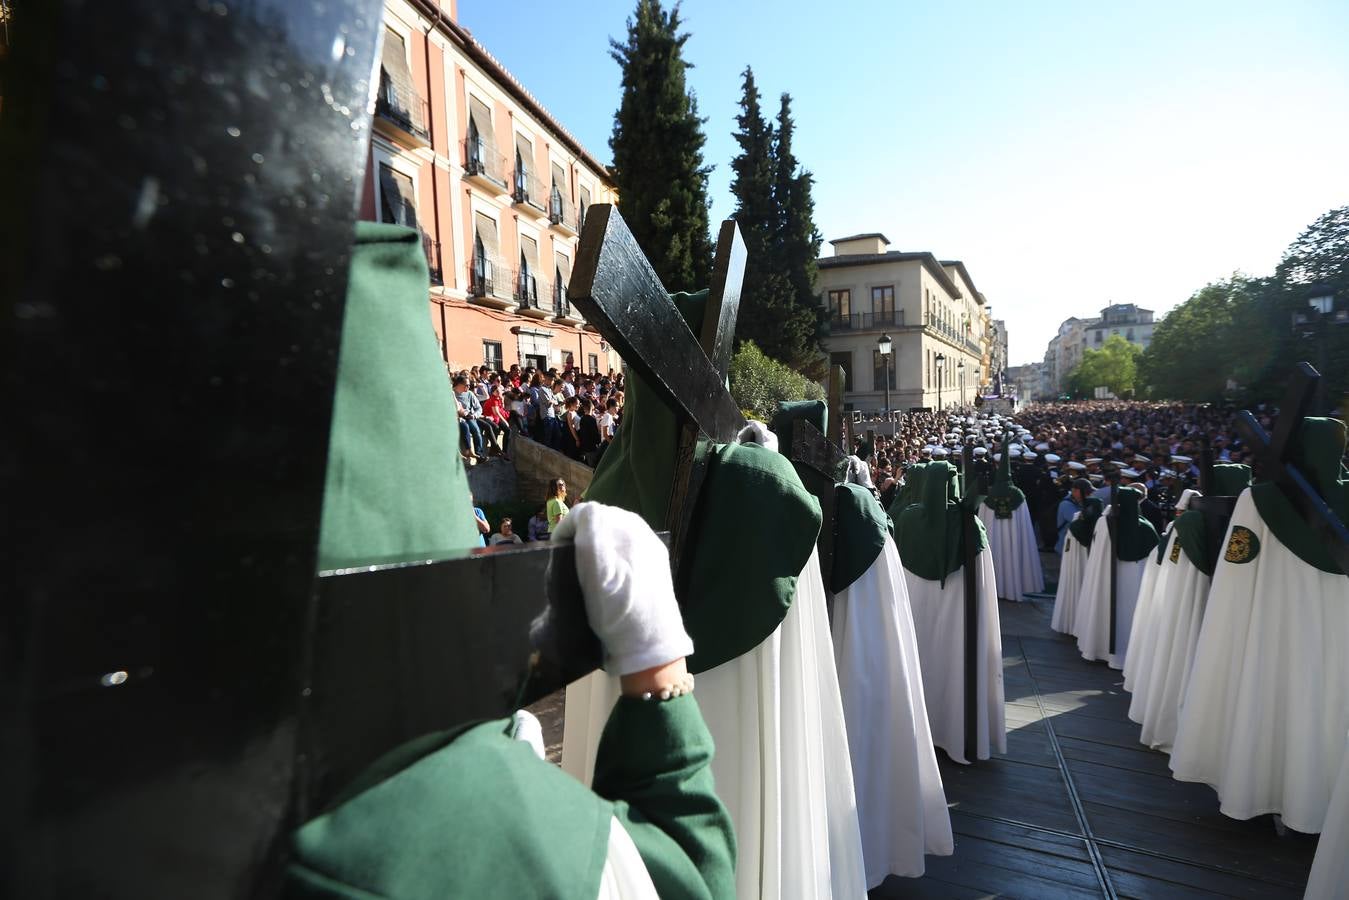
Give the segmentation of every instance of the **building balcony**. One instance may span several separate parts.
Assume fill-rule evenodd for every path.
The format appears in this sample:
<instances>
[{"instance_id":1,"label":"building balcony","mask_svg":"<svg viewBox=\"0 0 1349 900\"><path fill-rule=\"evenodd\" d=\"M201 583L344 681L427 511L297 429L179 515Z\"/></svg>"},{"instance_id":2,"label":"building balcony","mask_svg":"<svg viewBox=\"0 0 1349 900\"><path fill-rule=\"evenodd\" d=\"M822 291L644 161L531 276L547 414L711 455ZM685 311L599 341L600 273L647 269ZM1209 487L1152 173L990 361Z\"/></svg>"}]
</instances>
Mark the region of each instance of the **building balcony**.
<instances>
[{"instance_id":1,"label":"building balcony","mask_svg":"<svg viewBox=\"0 0 1349 900\"><path fill-rule=\"evenodd\" d=\"M511 271L496 261L479 258L472 261L468 266L469 301L478 305L501 310L510 310L518 304L511 286Z\"/></svg>"},{"instance_id":2,"label":"building balcony","mask_svg":"<svg viewBox=\"0 0 1349 900\"><path fill-rule=\"evenodd\" d=\"M483 187L492 192L500 194L508 192L507 171L506 159L489 144L479 139L470 138L463 141L464 163L464 178Z\"/></svg>"},{"instance_id":3,"label":"building balcony","mask_svg":"<svg viewBox=\"0 0 1349 900\"><path fill-rule=\"evenodd\" d=\"M512 204L514 208L534 218L541 219L548 217L547 201L548 193L536 175L530 172L516 168L513 179Z\"/></svg>"},{"instance_id":4,"label":"building balcony","mask_svg":"<svg viewBox=\"0 0 1349 900\"><path fill-rule=\"evenodd\" d=\"M427 261L431 285L440 287L444 284L440 243L431 239L430 234L422 233L423 246Z\"/></svg>"},{"instance_id":5,"label":"building balcony","mask_svg":"<svg viewBox=\"0 0 1349 900\"><path fill-rule=\"evenodd\" d=\"M574 236L579 233L580 223L573 204L554 187L550 193L549 211L549 220L552 227L557 231L565 235Z\"/></svg>"},{"instance_id":6,"label":"building balcony","mask_svg":"<svg viewBox=\"0 0 1349 900\"><path fill-rule=\"evenodd\" d=\"M377 95L374 116L374 127L394 140L405 145L415 147L427 147L431 143L428 127L429 107L426 100L409 88L396 86L394 81L384 72Z\"/></svg>"},{"instance_id":7,"label":"building balcony","mask_svg":"<svg viewBox=\"0 0 1349 900\"><path fill-rule=\"evenodd\" d=\"M904 327L905 323L903 310L874 313L856 313L848 315L835 314L830 316L829 325L831 332L878 330Z\"/></svg>"},{"instance_id":8,"label":"building balcony","mask_svg":"<svg viewBox=\"0 0 1349 900\"><path fill-rule=\"evenodd\" d=\"M517 269L514 275L514 295L518 305L516 310L520 315L537 319L547 318L551 312L551 305L547 303L548 293L547 285L540 293L537 277Z\"/></svg>"},{"instance_id":9,"label":"building balcony","mask_svg":"<svg viewBox=\"0 0 1349 900\"><path fill-rule=\"evenodd\" d=\"M584 325L584 320L580 313L570 303L566 295L565 287L559 283L553 286L552 296L554 316L554 322L565 325Z\"/></svg>"}]
</instances>

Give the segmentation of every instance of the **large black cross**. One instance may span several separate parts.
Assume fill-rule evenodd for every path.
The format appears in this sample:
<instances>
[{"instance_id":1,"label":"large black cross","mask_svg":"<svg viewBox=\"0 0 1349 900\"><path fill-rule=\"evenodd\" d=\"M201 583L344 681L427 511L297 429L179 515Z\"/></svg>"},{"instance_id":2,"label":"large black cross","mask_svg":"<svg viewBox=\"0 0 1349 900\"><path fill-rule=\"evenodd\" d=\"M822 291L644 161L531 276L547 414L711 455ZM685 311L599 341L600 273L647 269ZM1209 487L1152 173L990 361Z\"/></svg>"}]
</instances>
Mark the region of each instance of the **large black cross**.
<instances>
[{"instance_id":1,"label":"large black cross","mask_svg":"<svg viewBox=\"0 0 1349 900\"><path fill-rule=\"evenodd\" d=\"M961 511L963 559L964 645L964 727L966 760L972 764L977 760L978 738L978 700L982 687L978 679L978 640L980 621L979 600L976 581L978 520L977 514L980 497L968 493L979 481L974 475L974 441L966 438L962 453L962 488ZM1007 452L1009 445L1004 441L1002 452Z\"/></svg>"},{"instance_id":2,"label":"large black cross","mask_svg":"<svg viewBox=\"0 0 1349 900\"><path fill-rule=\"evenodd\" d=\"M1309 479L1289 460L1291 448L1302 419L1312 411L1320 375L1309 363L1302 362L1297 365L1287 386L1273 435L1267 434L1251 412L1244 409L1237 418L1236 427L1256 455L1259 476L1275 483L1307 523L1322 537L1340 571L1349 575L1349 529L1319 495Z\"/></svg>"}]
</instances>

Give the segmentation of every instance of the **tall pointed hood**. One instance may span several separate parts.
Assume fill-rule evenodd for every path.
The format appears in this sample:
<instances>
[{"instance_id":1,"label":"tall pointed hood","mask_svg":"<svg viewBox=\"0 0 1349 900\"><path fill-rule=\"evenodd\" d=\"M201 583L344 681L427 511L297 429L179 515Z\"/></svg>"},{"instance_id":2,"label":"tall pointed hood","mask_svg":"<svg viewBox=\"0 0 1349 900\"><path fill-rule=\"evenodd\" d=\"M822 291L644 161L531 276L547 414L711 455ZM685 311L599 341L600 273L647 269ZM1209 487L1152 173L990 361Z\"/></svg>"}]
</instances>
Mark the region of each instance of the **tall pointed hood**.
<instances>
[{"instance_id":1,"label":"tall pointed hood","mask_svg":"<svg viewBox=\"0 0 1349 900\"><path fill-rule=\"evenodd\" d=\"M1116 490L1116 529L1115 554L1117 559L1125 561L1137 561L1146 557L1158 544L1159 538L1154 526L1139 514L1140 492L1127 487Z\"/></svg>"},{"instance_id":2,"label":"tall pointed hood","mask_svg":"<svg viewBox=\"0 0 1349 900\"><path fill-rule=\"evenodd\" d=\"M985 506L994 511L996 518L1010 518L1013 513L1024 501L1024 493L1014 485L1011 478L1010 447L1013 440L1013 433L1009 431L1004 434L998 467L994 483L983 500Z\"/></svg>"},{"instance_id":3,"label":"tall pointed hood","mask_svg":"<svg viewBox=\"0 0 1349 900\"><path fill-rule=\"evenodd\" d=\"M921 478L921 495L919 502L911 504L899 513L896 536L902 563L907 570L925 580L945 582L947 576L959 570L963 564L963 514L955 468L945 461L936 461L928 464ZM975 519L976 554L988 546L982 523Z\"/></svg>"}]
</instances>

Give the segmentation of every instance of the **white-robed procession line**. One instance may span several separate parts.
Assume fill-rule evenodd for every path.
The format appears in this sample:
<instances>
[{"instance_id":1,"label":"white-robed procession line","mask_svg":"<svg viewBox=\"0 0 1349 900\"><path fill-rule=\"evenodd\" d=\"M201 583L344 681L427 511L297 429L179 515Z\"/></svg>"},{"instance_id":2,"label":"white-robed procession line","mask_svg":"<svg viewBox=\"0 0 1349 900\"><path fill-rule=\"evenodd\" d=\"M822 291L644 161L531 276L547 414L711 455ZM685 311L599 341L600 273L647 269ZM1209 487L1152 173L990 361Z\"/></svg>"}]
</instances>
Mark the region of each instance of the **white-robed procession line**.
<instances>
[{"instance_id":1,"label":"white-robed procession line","mask_svg":"<svg viewBox=\"0 0 1349 900\"><path fill-rule=\"evenodd\" d=\"M849 751L817 556L813 551L799 578L795 599L778 629L755 649L697 676L697 699L717 749L711 766L719 793L734 823L738 849L737 896L743 900L791 900L795 898L862 898L867 891ZM588 785L603 726L618 695L617 679L599 671L567 687L562 767Z\"/></svg>"},{"instance_id":2,"label":"white-robed procession line","mask_svg":"<svg viewBox=\"0 0 1349 900\"><path fill-rule=\"evenodd\" d=\"M1122 669L1127 655L1135 605L1147 558L1132 562L1114 558L1108 527L1108 511L1096 523L1076 612L1076 631L1079 649L1085 660L1105 660L1111 668ZM1115 565L1117 598L1116 617L1116 648L1113 654L1109 650L1110 627L1110 567Z\"/></svg>"},{"instance_id":3,"label":"white-robed procession line","mask_svg":"<svg viewBox=\"0 0 1349 900\"><path fill-rule=\"evenodd\" d=\"M1019 602L1029 593L1041 592L1044 588L1044 580L1037 542L1027 503L1021 502L1008 518L1001 519L985 504L979 504L978 516L986 529L996 583L996 595L1000 598Z\"/></svg>"},{"instance_id":4,"label":"white-robed procession line","mask_svg":"<svg viewBox=\"0 0 1349 900\"><path fill-rule=\"evenodd\" d=\"M1076 637L1080 597L1085 576L1088 552L1070 533L1065 535L1051 626L1055 631Z\"/></svg>"},{"instance_id":5,"label":"white-robed procession line","mask_svg":"<svg viewBox=\"0 0 1349 900\"><path fill-rule=\"evenodd\" d=\"M894 543L887 538L882 553L861 577L835 596L832 632L854 776L868 889L878 887L889 874L914 877L924 874L924 854L947 855L953 853L953 838L943 786L932 739L914 622L899 556Z\"/></svg>"}]
</instances>

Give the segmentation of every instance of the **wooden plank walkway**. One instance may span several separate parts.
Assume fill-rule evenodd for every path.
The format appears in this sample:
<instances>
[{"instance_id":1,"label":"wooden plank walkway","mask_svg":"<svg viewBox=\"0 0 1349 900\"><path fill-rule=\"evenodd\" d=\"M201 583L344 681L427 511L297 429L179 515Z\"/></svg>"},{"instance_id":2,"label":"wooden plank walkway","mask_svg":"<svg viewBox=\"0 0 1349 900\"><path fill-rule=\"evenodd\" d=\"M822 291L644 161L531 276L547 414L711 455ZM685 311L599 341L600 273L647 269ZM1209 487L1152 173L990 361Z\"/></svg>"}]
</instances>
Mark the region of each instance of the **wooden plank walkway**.
<instances>
[{"instance_id":1,"label":"wooden plank walkway","mask_svg":"<svg viewBox=\"0 0 1349 900\"><path fill-rule=\"evenodd\" d=\"M1008 746L1006 755L971 766L956 765L938 751L955 837L954 856L927 858L927 874L921 879L890 878L870 895L875 900L903 898L1212 898L1216 897L1301 898L1315 848L1315 836L1293 834L1279 838L1268 815L1244 823L1220 815L1216 794L1206 786L1177 782L1170 778L1166 755L1139 744L1140 727L1126 718L1130 695L1122 689L1122 673L1082 660L1073 641L1050 630L1053 600L1001 604Z\"/></svg>"}]
</instances>

